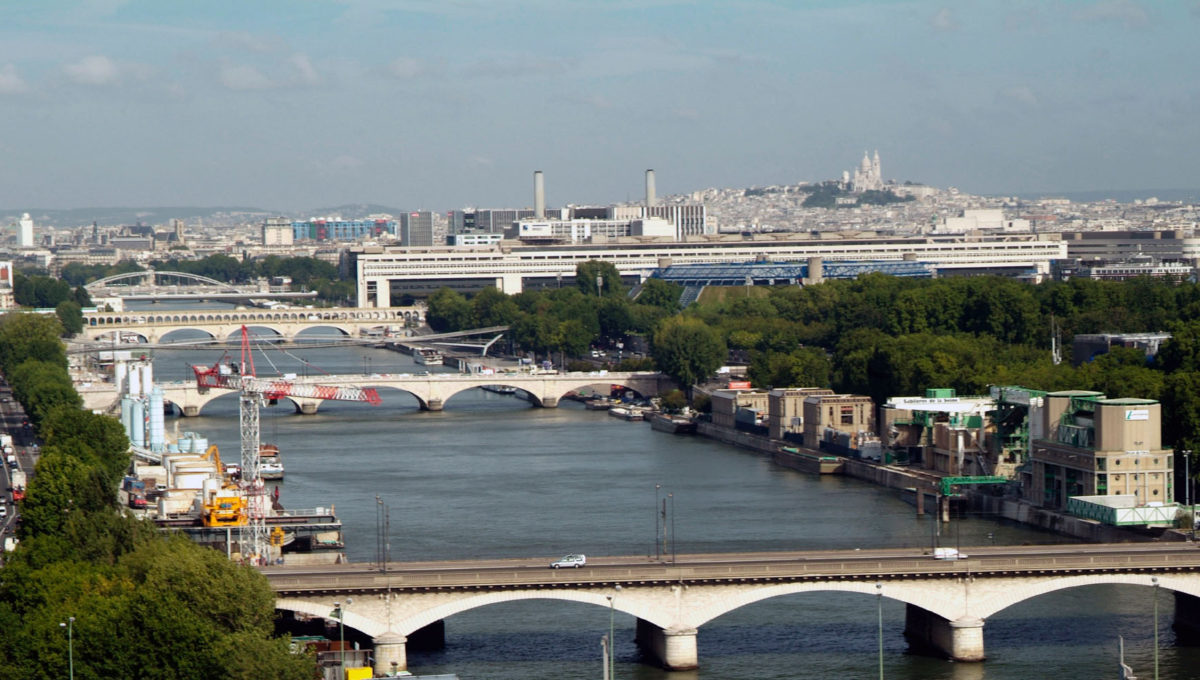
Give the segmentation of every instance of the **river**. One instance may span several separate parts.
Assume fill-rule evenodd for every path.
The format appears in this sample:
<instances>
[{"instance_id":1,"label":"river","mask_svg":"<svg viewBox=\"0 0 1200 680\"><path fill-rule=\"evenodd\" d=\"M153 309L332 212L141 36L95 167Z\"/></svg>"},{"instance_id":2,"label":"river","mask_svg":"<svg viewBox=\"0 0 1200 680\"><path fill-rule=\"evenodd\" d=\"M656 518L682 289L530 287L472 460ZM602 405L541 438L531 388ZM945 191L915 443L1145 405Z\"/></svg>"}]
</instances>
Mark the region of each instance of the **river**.
<instances>
[{"instance_id":1,"label":"river","mask_svg":"<svg viewBox=\"0 0 1200 680\"><path fill-rule=\"evenodd\" d=\"M842 477L817 477L779 467L759 455L700 438L669 435L564 401L557 410L536 408L520 398L473 390L450 399L442 412L421 412L413 396L381 389L382 406L327 401L316 416L296 416L289 402L262 410L262 441L278 443L287 469L280 500L292 508L333 505L345 528L346 552L354 561L372 561L377 553L377 497L389 507L392 561L540 556L549 559L572 551L596 555L646 555L654 551L658 504L669 491L673 508L667 521L679 553L931 545L931 518L922 518L893 491ZM1153 591L1145 586L1090 586L1040 596L1004 610L986 621L986 663L960 664L907 653L903 603L883 598L883 670L887 678L1020 680L1054 677L1060 680L1116 678L1118 636L1124 636L1127 661L1143 679L1153 677ZM634 618L616 612L616 677L656 680L878 677L877 600L871 596L841 593L808 593L777 598L744 607L699 628L699 671L672 674L643 663L633 642ZM409 669L419 673L455 672L464 680L528 680L601 677L600 637L608 632L608 610L550 599L495 605L453 616L446 621L446 648L434 652L409 649ZM276 351L273 360L280 372L395 373L423 371L402 354L371 348L289 350L311 363L306 366ZM1067 540L987 515L955 519L940 537L943 545L1047 543ZM226 458L238 457L237 400L233 394L206 405L200 417L178 420L180 430L195 430L219 445ZM1177 646L1170 626L1173 601L1165 591L1160 596L1161 678L1200 678L1200 655L1195 648ZM155 353L156 374L162 380L191 378L189 363L213 363L221 352L170 350ZM260 375L268 372L266 359L255 356Z\"/></svg>"}]
</instances>

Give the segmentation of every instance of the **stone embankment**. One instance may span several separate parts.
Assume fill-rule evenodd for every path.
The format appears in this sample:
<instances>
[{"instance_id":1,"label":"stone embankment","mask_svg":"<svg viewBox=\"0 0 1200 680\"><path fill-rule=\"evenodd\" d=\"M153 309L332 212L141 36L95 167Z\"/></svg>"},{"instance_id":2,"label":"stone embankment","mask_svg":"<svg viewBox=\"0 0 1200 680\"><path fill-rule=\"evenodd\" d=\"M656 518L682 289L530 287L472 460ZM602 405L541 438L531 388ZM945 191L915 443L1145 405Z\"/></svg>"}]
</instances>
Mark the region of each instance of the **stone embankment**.
<instances>
[{"instance_id":1,"label":"stone embankment","mask_svg":"<svg viewBox=\"0 0 1200 680\"><path fill-rule=\"evenodd\" d=\"M1164 531L1139 527L1118 527L1040 508L1022 499L997 496L968 490L964 494L970 510L1000 517L1089 542L1117 542L1167 540L1187 541L1186 533L1173 530ZM922 506L931 512L936 508L936 486L940 475L922 469L880 464L872 461L844 458L839 474L898 490L908 495L906 499L915 504L918 488L925 496ZM701 422L698 428L698 434L729 444L763 453L782 466L807 472L812 471L800 457L787 455L779 450L784 446L797 446L790 442L782 442L763 436ZM798 448L812 454L825 455L829 454Z\"/></svg>"}]
</instances>

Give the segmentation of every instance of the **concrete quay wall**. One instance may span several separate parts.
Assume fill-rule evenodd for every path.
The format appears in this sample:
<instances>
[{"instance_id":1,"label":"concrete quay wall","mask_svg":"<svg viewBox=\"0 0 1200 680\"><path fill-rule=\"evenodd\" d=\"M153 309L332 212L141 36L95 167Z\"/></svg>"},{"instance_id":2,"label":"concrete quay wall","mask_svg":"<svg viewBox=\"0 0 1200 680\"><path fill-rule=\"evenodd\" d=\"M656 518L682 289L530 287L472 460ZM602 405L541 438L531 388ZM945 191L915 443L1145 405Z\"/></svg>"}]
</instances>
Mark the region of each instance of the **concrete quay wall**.
<instances>
[{"instance_id":1,"label":"concrete quay wall","mask_svg":"<svg viewBox=\"0 0 1200 680\"><path fill-rule=\"evenodd\" d=\"M1136 527L1118 527L1039 508L1024 500L969 492L964 495L971 510L996 515L1001 517L1090 542L1118 542L1164 540L1187 540L1186 534L1175 531L1157 531ZM932 499L931 474L925 471L877 464L869 461L845 458L841 474L889 488L900 490L928 489L930 494L925 504L926 512L933 512L936 506ZM698 434L729 444L766 454L783 466L802 471L810 471L795 461L790 464L787 455L778 453L781 446L795 446L791 443L775 441L768 437L717 426L711 423L700 422L698 426Z\"/></svg>"}]
</instances>

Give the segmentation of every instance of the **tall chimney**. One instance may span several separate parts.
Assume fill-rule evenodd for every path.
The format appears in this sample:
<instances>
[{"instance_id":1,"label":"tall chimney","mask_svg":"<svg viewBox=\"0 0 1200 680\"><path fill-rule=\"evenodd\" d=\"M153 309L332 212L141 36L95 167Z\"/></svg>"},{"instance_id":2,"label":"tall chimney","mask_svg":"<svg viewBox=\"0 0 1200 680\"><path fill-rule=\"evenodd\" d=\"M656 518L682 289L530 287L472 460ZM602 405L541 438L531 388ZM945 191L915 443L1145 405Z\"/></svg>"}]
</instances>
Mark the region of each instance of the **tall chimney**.
<instances>
[{"instance_id":1,"label":"tall chimney","mask_svg":"<svg viewBox=\"0 0 1200 680\"><path fill-rule=\"evenodd\" d=\"M540 220L545 218L545 194L543 173L539 170L534 172L534 218Z\"/></svg>"},{"instance_id":2,"label":"tall chimney","mask_svg":"<svg viewBox=\"0 0 1200 680\"><path fill-rule=\"evenodd\" d=\"M655 175L653 169L647 169L645 175L645 182L646 204L647 207L653 207L656 203L656 198Z\"/></svg>"}]
</instances>

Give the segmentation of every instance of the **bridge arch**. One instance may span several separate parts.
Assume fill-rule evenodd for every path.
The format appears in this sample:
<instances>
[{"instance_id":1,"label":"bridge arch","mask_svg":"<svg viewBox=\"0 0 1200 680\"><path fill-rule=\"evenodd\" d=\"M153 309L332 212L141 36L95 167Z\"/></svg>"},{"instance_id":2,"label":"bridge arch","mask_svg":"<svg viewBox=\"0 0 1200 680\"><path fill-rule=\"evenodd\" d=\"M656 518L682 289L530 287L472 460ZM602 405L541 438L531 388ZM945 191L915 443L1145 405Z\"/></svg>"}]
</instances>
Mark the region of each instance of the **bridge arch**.
<instances>
[{"instance_id":1,"label":"bridge arch","mask_svg":"<svg viewBox=\"0 0 1200 680\"><path fill-rule=\"evenodd\" d=\"M574 602L593 605L608 610L609 603L606 592L578 590L530 590L526 591L499 591L484 593L453 600L406 615L397 615L390 631L407 636L425 627L464 612L492 605L525 600L545 600ZM344 625L374 638L389 631L385 618L371 616L381 608L380 597L364 595L362 605L356 595L354 605L359 605L360 612L356 613L353 605L347 609ZM329 618L331 608L328 603L297 598L276 598L275 609L294 612L322 618ZM613 603L614 611L650 620L642 611L645 607L622 605L620 596ZM393 609L399 608L394 601ZM369 596L372 602L365 602Z\"/></svg>"},{"instance_id":2,"label":"bridge arch","mask_svg":"<svg viewBox=\"0 0 1200 680\"><path fill-rule=\"evenodd\" d=\"M221 288L228 292L239 292L233 285L204 276L182 272L168 271L159 271L151 269L141 271L124 273L102 278L85 285L85 289L92 292L102 289L111 284L123 281L148 280L152 283L158 282L160 277L185 280Z\"/></svg>"},{"instance_id":3,"label":"bridge arch","mask_svg":"<svg viewBox=\"0 0 1200 680\"><path fill-rule=\"evenodd\" d=\"M1193 576L1169 573L1151 574L1099 573L1095 574L1066 576L1052 579L1032 579L1025 582L1000 589L990 588L983 592L972 592L972 613L979 618L984 619L1007 608L1036 597L1058 591L1085 586L1110 584L1153 587L1152 578L1157 578L1158 586L1166 590L1183 593L1200 598L1200 582Z\"/></svg>"},{"instance_id":4,"label":"bridge arch","mask_svg":"<svg viewBox=\"0 0 1200 680\"><path fill-rule=\"evenodd\" d=\"M721 616L746 606L774 598L802 593L829 592L843 592L877 596L879 592L874 581L846 581L842 582L800 582L769 585L751 589L731 588L721 596L713 599L708 605L694 609L689 617L688 624L696 628ZM884 597L922 608L949 619L957 618L961 612L955 610L955 605L941 594L927 589L908 589L899 584L884 581L882 591ZM669 625L673 621L660 617L642 616L647 620L661 627Z\"/></svg>"}]
</instances>

